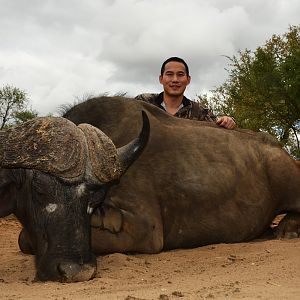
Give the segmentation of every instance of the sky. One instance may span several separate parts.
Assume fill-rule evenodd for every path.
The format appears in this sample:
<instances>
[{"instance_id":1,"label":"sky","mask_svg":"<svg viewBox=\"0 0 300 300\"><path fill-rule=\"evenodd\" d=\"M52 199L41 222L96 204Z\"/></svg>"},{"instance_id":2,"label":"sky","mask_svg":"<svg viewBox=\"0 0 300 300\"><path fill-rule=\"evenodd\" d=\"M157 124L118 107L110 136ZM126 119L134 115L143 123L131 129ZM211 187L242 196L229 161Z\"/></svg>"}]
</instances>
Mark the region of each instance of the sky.
<instances>
[{"instance_id":1,"label":"sky","mask_svg":"<svg viewBox=\"0 0 300 300\"><path fill-rule=\"evenodd\" d=\"M254 51L258 46L262 46L274 34L282 34L288 31L289 25L300 25L300 0L135 0L0 0L0 88L6 85L13 85L25 91L30 99L31 108L37 111L40 115L57 114L61 105L70 104L89 95L128 93L131 98L141 93L159 93L162 89L158 79L162 62L169 57L176 56L184 58L189 65L192 80L186 91L186 96L194 100L198 94L206 93L222 84L228 76L227 70L229 63L228 56L237 55L239 50L249 49Z\"/></svg>"}]
</instances>

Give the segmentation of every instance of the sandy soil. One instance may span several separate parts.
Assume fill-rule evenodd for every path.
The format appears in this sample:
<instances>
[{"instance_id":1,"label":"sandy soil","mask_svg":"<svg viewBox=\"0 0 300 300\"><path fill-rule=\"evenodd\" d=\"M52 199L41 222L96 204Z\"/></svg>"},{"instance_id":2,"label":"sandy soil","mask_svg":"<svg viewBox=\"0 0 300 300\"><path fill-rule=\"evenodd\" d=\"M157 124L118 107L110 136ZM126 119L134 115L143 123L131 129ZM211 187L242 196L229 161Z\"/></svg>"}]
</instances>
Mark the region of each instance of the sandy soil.
<instances>
[{"instance_id":1,"label":"sandy soil","mask_svg":"<svg viewBox=\"0 0 300 300\"><path fill-rule=\"evenodd\" d=\"M300 299L300 239L288 240L255 241L250 243L213 245L189 250L178 250L152 255L133 255L115 254L98 257L98 272L96 278L87 282L70 284L55 283L51 282L43 283L34 281L34 265L32 256L22 254L18 248L17 241L20 225L13 217L0 220L0 299L122 299L126 300L149 299L158 299L162 300L175 299Z\"/></svg>"}]
</instances>

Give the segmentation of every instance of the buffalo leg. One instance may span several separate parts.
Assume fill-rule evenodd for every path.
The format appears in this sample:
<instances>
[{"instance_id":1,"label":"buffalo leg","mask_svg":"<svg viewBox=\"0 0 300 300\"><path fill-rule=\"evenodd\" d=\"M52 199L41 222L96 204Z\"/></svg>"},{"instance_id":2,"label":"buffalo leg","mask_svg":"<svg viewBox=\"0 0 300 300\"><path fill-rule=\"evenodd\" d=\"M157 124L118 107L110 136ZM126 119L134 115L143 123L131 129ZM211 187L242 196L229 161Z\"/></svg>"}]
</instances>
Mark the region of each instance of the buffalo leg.
<instances>
[{"instance_id":1,"label":"buffalo leg","mask_svg":"<svg viewBox=\"0 0 300 300\"><path fill-rule=\"evenodd\" d=\"M161 251L163 244L163 236L161 219L158 217L147 218L146 213L142 214L135 214L111 207L105 207L105 213L98 212L94 215L91 222L92 226L91 232L92 244L92 251L96 254L100 254L118 252L128 252L155 253Z\"/></svg>"},{"instance_id":2,"label":"buffalo leg","mask_svg":"<svg viewBox=\"0 0 300 300\"><path fill-rule=\"evenodd\" d=\"M18 242L20 250L25 254L31 254L33 255L34 253L32 245L28 232L23 228L22 229L19 235Z\"/></svg>"},{"instance_id":3,"label":"buffalo leg","mask_svg":"<svg viewBox=\"0 0 300 300\"><path fill-rule=\"evenodd\" d=\"M296 238L300 237L300 213L287 213L285 217L280 221L275 231L277 238L285 238L289 239Z\"/></svg>"}]
</instances>

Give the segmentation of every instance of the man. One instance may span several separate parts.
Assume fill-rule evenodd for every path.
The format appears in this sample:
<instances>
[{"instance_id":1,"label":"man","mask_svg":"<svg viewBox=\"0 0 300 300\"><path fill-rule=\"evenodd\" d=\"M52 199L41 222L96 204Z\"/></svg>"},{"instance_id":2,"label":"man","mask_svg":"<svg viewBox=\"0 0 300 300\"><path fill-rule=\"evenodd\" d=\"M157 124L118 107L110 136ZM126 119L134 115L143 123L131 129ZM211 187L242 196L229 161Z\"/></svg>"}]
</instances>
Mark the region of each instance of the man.
<instances>
[{"instance_id":1,"label":"man","mask_svg":"<svg viewBox=\"0 0 300 300\"><path fill-rule=\"evenodd\" d=\"M188 66L184 60L178 57L171 57L162 64L161 73L159 77L159 81L163 86L163 92L159 94L142 94L137 96L136 99L152 103L174 116L182 118L194 119L202 121L215 121L217 125L229 129L235 129L236 124L233 118L228 116L216 117L207 109L202 106L197 102L192 101L184 96L185 89L190 83L191 79Z\"/></svg>"}]
</instances>

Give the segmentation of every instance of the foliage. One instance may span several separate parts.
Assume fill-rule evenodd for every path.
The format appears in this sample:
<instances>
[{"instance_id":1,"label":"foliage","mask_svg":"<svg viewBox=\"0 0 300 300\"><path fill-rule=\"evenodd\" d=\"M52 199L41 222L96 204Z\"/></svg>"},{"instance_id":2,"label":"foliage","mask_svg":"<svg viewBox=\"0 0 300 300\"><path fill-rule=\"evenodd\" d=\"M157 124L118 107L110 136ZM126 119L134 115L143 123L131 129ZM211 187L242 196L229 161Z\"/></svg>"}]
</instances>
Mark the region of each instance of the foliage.
<instances>
[{"instance_id":1,"label":"foliage","mask_svg":"<svg viewBox=\"0 0 300 300\"><path fill-rule=\"evenodd\" d=\"M13 86L7 85L0 89L0 129L29 120L37 116L36 112L28 109L28 105L29 101L25 92Z\"/></svg>"},{"instance_id":2,"label":"foliage","mask_svg":"<svg viewBox=\"0 0 300 300\"><path fill-rule=\"evenodd\" d=\"M254 53L249 50L239 51L239 56L228 57L230 61L229 78L224 84L212 92L211 98L205 95L199 96L199 99L209 104L217 114L224 114L234 116L238 123L239 127L268 132L276 136L293 156L300 158L299 144L300 128L300 26L291 26L287 32L281 36L277 35L273 35L271 39L267 41L265 45L257 48Z\"/></svg>"},{"instance_id":3,"label":"foliage","mask_svg":"<svg viewBox=\"0 0 300 300\"><path fill-rule=\"evenodd\" d=\"M38 115L38 113L34 111L28 110L23 110L25 111L20 111L15 113L14 115L15 123L18 124L25 122L29 120L37 117Z\"/></svg>"}]
</instances>

